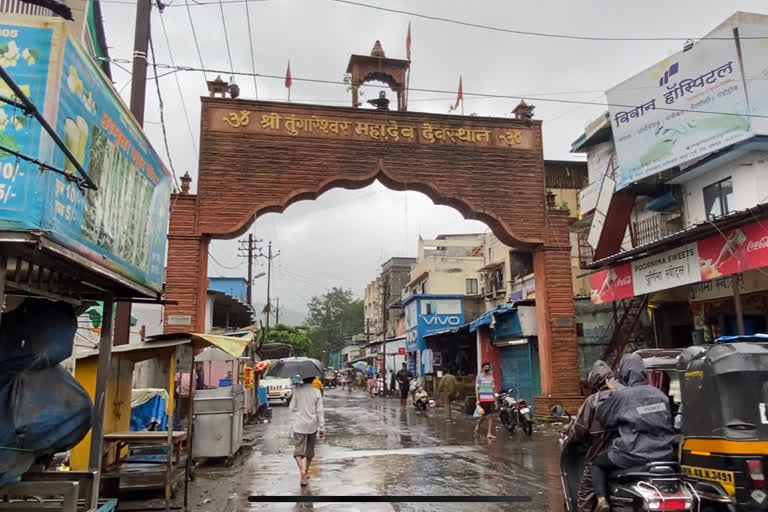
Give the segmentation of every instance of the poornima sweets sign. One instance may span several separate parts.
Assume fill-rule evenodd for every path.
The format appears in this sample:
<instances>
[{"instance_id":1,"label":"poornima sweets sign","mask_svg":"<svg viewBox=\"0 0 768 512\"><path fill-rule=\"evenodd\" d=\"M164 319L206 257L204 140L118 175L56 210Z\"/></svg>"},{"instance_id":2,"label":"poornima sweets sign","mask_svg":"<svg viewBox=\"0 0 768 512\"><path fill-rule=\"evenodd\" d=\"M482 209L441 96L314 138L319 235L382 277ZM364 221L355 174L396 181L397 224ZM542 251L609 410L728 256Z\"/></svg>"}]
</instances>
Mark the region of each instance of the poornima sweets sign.
<instances>
[{"instance_id":1,"label":"poornima sweets sign","mask_svg":"<svg viewBox=\"0 0 768 512\"><path fill-rule=\"evenodd\" d=\"M590 276L591 297L593 303L599 304L685 285L706 282L696 287L697 292L712 291L713 286L722 285L722 281L713 281L723 277L762 267L768 266L768 224L758 221L724 233L718 233L704 239L627 263L620 264L610 269L598 272Z\"/></svg>"},{"instance_id":2,"label":"poornima sweets sign","mask_svg":"<svg viewBox=\"0 0 768 512\"><path fill-rule=\"evenodd\" d=\"M36 106L99 188L82 192L62 175L43 171L6 153L0 153L0 230L42 230L53 239L84 257L155 292L162 290L171 184L170 174L107 79L77 42L67 36L63 23L57 20L41 21L40 17L6 16L6 23L0 24L0 63ZM11 105L0 102L0 145L74 173L76 169L33 118L26 118ZM0 89L5 96L13 96L5 83L0 82Z\"/></svg>"}]
</instances>

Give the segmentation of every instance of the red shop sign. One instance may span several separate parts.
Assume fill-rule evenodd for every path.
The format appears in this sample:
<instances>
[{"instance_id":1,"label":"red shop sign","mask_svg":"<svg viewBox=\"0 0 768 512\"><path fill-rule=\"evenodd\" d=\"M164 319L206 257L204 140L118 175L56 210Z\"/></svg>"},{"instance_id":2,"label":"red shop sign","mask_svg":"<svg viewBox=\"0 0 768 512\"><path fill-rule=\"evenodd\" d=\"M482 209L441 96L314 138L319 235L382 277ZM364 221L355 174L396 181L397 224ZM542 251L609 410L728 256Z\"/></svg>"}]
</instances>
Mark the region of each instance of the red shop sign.
<instances>
[{"instance_id":1,"label":"red shop sign","mask_svg":"<svg viewBox=\"0 0 768 512\"><path fill-rule=\"evenodd\" d=\"M406 350L405 347L399 347L398 350L398 355L404 355L406 354Z\"/></svg>"}]
</instances>

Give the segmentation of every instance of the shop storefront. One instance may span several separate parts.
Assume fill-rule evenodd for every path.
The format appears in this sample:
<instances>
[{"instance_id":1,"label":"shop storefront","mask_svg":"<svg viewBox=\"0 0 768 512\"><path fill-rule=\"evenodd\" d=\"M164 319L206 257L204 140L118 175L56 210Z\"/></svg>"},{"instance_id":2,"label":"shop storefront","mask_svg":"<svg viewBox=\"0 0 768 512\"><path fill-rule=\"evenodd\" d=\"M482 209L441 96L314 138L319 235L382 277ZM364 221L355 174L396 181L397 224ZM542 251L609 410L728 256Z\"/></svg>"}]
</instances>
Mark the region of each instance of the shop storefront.
<instances>
[{"instance_id":1,"label":"shop storefront","mask_svg":"<svg viewBox=\"0 0 768 512\"><path fill-rule=\"evenodd\" d=\"M752 334L766 331L766 307L768 300L768 222L760 220L768 214L766 207L756 207L751 211L734 214L677 236L678 242L670 241L663 245L658 244L657 252L647 255L650 251L647 247L642 257L633 260L631 251L610 259L624 261L590 276L592 302L598 304L648 294L650 307L654 313L657 342L662 346L683 346L710 342L720 335Z\"/></svg>"}]
</instances>

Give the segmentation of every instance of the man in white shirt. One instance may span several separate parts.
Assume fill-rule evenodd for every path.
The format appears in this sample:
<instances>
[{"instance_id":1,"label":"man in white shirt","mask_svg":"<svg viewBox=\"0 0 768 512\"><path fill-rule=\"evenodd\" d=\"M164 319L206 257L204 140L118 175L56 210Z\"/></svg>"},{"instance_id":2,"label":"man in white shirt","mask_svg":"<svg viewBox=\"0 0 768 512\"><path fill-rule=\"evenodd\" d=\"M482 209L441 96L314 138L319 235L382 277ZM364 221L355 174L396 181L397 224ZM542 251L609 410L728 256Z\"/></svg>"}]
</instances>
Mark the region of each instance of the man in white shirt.
<instances>
[{"instance_id":1,"label":"man in white shirt","mask_svg":"<svg viewBox=\"0 0 768 512\"><path fill-rule=\"evenodd\" d=\"M310 464L314 456L314 449L318 433L321 440L325 437L324 426L324 417L323 398L320 390L312 385L314 377L303 379L303 383L296 386L290 402L289 408L293 415L293 428L295 443L294 457L300 471L301 485L306 487L309 477Z\"/></svg>"}]
</instances>

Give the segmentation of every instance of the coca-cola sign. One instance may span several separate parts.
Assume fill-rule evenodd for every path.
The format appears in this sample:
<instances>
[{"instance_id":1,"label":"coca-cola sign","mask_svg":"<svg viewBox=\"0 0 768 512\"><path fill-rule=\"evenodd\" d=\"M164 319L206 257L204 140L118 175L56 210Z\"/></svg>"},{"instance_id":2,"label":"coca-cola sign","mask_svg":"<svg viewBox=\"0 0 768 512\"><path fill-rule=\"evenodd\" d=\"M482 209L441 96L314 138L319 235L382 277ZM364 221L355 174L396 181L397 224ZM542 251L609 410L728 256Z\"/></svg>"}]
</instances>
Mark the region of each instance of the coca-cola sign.
<instances>
[{"instance_id":1,"label":"coca-cola sign","mask_svg":"<svg viewBox=\"0 0 768 512\"><path fill-rule=\"evenodd\" d=\"M768 266L768 223L755 222L723 233L718 233L707 238L669 250L619 265L609 270L601 271L590 276L590 281L593 303L603 303L688 284L716 279L758 268Z\"/></svg>"}]
</instances>

